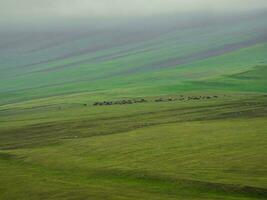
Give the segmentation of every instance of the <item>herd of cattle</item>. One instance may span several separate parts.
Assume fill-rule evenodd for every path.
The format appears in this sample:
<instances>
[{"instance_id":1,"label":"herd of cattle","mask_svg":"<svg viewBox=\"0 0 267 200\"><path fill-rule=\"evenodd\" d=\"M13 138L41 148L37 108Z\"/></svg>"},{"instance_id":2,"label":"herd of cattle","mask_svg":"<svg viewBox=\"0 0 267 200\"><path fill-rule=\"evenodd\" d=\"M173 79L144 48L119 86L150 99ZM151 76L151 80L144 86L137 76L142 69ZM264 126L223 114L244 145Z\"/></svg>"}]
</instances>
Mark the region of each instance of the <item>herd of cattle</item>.
<instances>
[{"instance_id":1,"label":"herd of cattle","mask_svg":"<svg viewBox=\"0 0 267 200\"><path fill-rule=\"evenodd\" d=\"M213 96L184 96L182 95L177 98L172 97L164 98L159 98L150 100L142 99L122 100L114 101L110 101L96 102L92 105L95 106L106 106L117 105L134 104L140 103L153 102L164 102L181 101L199 100L211 99L215 99L219 97L215 95Z\"/></svg>"}]
</instances>

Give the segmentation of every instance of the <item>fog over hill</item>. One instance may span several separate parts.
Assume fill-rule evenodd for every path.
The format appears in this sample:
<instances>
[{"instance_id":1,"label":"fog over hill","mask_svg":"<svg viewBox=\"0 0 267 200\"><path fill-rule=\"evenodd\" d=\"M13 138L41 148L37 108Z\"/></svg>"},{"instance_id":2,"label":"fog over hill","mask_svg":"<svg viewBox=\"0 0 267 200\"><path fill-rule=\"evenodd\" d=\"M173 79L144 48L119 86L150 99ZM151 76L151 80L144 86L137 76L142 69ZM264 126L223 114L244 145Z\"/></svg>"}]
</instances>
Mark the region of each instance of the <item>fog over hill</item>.
<instances>
[{"instance_id":1,"label":"fog over hill","mask_svg":"<svg viewBox=\"0 0 267 200\"><path fill-rule=\"evenodd\" d=\"M104 21L107 23L114 20L118 22L146 17L151 17L177 14L180 15L197 15L201 14L212 15L227 15L235 13L244 12L248 11L253 12L267 8L267 4L265 0L167 0L163 1L159 0L137 0L133 1L129 0L78 0L74 1L70 0L48 0L44 1L40 0L25 0L21 1L13 0L0 0L0 25L8 25L35 24L39 23L52 24L56 22L67 23L73 20L77 23L77 20L83 20L92 22L99 21Z\"/></svg>"},{"instance_id":2,"label":"fog over hill","mask_svg":"<svg viewBox=\"0 0 267 200\"><path fill-rule=\"evenodd\" d=\"M169 0L164 1L152 0L135 1L123 0L99 0L79 1L59 0L52 1L26 0L22 1L8 0L0 0L0 92L15 100L22 92L26 99L32 98L32 94L37 97L61 93L68 93L84 91L110 90L110 86L117 88L125 87L144 88L144 86L155 87L162 85L180 84L182 81L222 75L237 70L238 72L254 66L265 61L264 55L267 31L266 21L267 17L267 4L265 0L235 0L229 1L215 0L183 0L179 1ZM227 58L232 62L226 63L219 57L233 53L238 54L233 58ZM169 71L184 69L183 73ZM216 59L220 60L219 64L213 63ZM240 62L235 63L232 59L236 59ZM193 71L191 66L197 66ZM172 78L167 74L171 72ZM198 62L210 62L203 64Z\"/></svg>"}]
</instances>

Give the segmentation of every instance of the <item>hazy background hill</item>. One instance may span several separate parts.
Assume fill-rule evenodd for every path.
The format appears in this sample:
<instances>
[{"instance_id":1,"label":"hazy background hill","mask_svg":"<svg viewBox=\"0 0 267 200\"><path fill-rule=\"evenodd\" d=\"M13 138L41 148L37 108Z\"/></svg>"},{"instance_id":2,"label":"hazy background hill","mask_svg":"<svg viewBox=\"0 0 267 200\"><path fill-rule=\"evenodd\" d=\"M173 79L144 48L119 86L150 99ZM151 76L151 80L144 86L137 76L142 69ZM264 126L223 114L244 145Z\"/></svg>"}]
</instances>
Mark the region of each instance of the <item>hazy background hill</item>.
<instances>
[{"instance_id":1,"label":"hazy background hill","mask_svg":"<svg viewBox=\"0 0 267 200\"><path fill-rule=\"evenodd\" d=\"M111 21L108 25L102 22L96 23L81 21L60 24L56 23L50 25L18 27L14 30L9 27L0 31L0 89L1 95L0 100L1 104L49 96L82 92L99 93L105 92L123 96L154 95L166 94L181 91L188 91L202 89L240 90L254 92L266 92L265 84L267 55L267 27L266 23L267 13L263 10L259 12L245 12L241 14L217 15L168 15L121 22Z\"/></svg>"}]
</instances>

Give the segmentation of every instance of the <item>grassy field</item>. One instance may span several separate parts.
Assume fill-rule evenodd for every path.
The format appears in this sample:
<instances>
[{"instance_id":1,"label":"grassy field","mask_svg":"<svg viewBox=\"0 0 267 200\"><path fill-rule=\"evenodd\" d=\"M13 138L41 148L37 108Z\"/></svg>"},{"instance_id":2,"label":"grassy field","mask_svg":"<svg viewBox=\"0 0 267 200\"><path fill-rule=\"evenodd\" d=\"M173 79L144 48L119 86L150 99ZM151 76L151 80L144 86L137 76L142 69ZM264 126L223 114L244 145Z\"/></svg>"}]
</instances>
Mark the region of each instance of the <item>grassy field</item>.
<instances>
[{"instance_id":1,"label":"grassy field","mask_svg":"<svg viewBox=\"0 0 267 200\"><path fill-rule=\"evenodd\" d=\"M0 141L0 199L267 199L266 147L267 111L267 96L251 94L239 95L229 93L218 95L218 99L165 102L156 102L152 99L143 104L104 106L100 107L89 105L85 107L81 104L59 104L45 105L36 107L36 102L18 107L1 108ZM188 95L201 95L193 93Z\"/></svg>"},{"instance_id":2,"label":"grassy field","mask_svg":"<svg viewBox=\"0 0 267 200\"><path fill-rule=\"evenodd\" d=\"M262 15L237 21L223 22L153 33L149 32L135 32L131 34L118 31L99 33L85 32L77 34L48 33L39 35L35 33L22 33L16 36L16 41L10 34L5 41L0 39L0 200L104 200L248 200L267 199L267 56L266 19ZM94 106L94 102L132 100L146 99L143 103L103 106ZM155 101L162 98L167 101ZM169 102L165 99L176 99Z\"/></svg>"}]
</instances>

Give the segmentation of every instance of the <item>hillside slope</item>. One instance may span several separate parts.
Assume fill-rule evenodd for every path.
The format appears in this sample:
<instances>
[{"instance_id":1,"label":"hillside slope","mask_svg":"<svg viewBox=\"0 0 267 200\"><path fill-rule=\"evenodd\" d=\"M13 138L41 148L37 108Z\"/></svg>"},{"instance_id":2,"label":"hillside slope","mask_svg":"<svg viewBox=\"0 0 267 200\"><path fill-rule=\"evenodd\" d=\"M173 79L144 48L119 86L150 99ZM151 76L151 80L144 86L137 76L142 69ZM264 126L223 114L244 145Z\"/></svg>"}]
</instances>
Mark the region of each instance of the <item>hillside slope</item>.
<instances>
[{"instance_id":1,"label":"hillside slope","mask_svg":"<svg viewBox=\"0 0 267 200\"><path fill-rule=\"evenodd\" d=\"M70 32L59 31L55 32L22 32L18 35L4 35L7 39L0 42L0 71L0 90L1 94L0 103L14 102L36 98L83 92L93 93L106 91L115 93L120 90L127 95L141 95L151 91L151 95L159 95L171 92L174 87L178 91L199 89L190 81L198 81L217 78L226 75L243 72L258 66L266 66L267 58L267 38L266 13L254 16L249 16L236 20L225 19L225 21L211 22L195 26L175 27L169 27L164 30L154 28L153 30L145 29L127 31L123 29L109 31L77 30ZM191 82L189 87L183 87L187 82ZM255 88L255 91L266 91Z\"/></svg>"},{"instance_id":2,"label":"hillside slope","mask_svg":"<svg viewBox=\"0 0 267 200\"><path fill-rule=\"evenodd\" d=\"M259 15L248 15L235 19L228 17L206 21L173 25L152 25L146 22L142 27L138 26L126 31L125 26L119 26L109 29L95 30L90 27L73 29L11 32L0 30L0 200L83 200L88 199L101 200L267 200L267 86L267 15L263 13Z\"/></svg>"}]
</instances>

